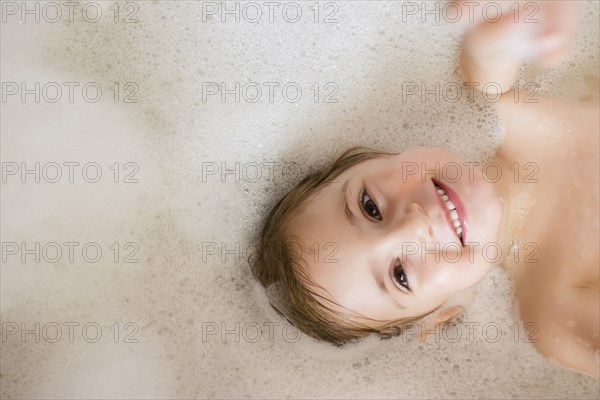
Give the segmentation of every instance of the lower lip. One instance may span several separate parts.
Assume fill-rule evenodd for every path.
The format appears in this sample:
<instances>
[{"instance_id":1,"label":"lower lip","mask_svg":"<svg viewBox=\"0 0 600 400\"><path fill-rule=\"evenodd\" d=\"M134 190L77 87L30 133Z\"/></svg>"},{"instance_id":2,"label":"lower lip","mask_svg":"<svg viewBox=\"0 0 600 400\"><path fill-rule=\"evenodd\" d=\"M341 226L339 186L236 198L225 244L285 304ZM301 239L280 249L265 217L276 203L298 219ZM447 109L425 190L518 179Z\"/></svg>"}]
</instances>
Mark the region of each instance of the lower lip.
<instances>
[{"instance_id":1,"label":"lower lip","mask_svg":"<svg viewBox=\"0 0 600 400\"><path fill-rule=\"evenodd\" d=\"M463 204L458 196L455 191L454 191L444 184L438 181L435 181L435 184L443 189L446 193L449 199L454 205L458 214L459 220L462 227L462 239L463 243L466 243L467 233L467 216ZM446 204L442 201L442 206L446 209Z\"/></svg>"}]
</instances>

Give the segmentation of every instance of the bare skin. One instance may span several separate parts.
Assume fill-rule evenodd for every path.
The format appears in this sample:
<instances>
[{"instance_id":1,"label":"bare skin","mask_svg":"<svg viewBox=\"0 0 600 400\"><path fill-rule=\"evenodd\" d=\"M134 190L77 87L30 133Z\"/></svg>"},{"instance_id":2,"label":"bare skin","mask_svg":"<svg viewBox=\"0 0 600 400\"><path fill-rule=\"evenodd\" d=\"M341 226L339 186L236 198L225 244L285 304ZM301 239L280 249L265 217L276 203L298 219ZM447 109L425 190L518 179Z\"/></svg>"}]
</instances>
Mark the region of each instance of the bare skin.
<instances>
[{"instance_id":1,"label":"bare skin","mask_svg":"<svg viewBox=\"0 0 600 400\"><path fill-rule=\"evenodd\" d=\"M498 243L506 257L501 264L514 275L521 317L532 342L542 354L564 366L596 377L600 376L598 362L600 311L598 252L599 131L597 103L562 104L555 100L543 98L536 104L515 103L511 93L506 93L497 107L506 127L505 139L493 161L500 165L503 177L495 185L480 180L446 183L457 192L469 215L467 242ZM443 322L460 312L460 307L446 306L454 295L476 284L492 266L482 255L482 246L463 245L461 258L455 258L452 252L461 241L453 234L436 201L431 179L420 179L419 174L403 177L403 167L424 161L430 171L435 160L447 164L461 161L438 149L421 148L408 151L392 158L370 160L350 168L311 198L291 231L308 246L318 246L322 252L318 258L313 250L303 258L313 281L323 288L323 296L334 302L333 308L355 320L359 314L361 324L378 328L391 321L422 316L435 310L433 322ZM373 275L382 277L385 289L383 293L378 290ZM353 222L348 222L343 208L346 197ZM436 243L450 251L424 252ZM396 273L395 262L401 262L403 271ZM369 196L359 201L361 190L367 191ZM419 252L406 252L414 249L406 245L419 245ZM510 245L516 243L517 253L509 251ZM444 182L442 174L431 178ZM468 260L468 253L474 254L473 262ZM410 288L401 287L404 280Z\"/></svg>"},{"instance_id":2,"label":"bare skin","mask_svg":"<svg viewBox=\"0 0 600 400\"><path fill-rule=\"evenodd\" d=\"M543 97L538 104L515 104L509 94L497 107L506 125L506 137L496 159L508 168L516 162L521 166L530 163L536 166L535 183L520 182L514 190L527 192L530 196L521 225L511 233L513 242L536 244L520 254L519 262L506 264L515 279L521 317L524 323L533 323L528 331L537 349L546 356L567 367L599 377L599 370L600 294L598 205L599 147L598 103L565 104Z\"/></svg>"},{"instance_id":3,"label":"bare skin","mask_svg":"<svg viewBox=\"0 0 600 400\"><path fill-rule=\"evenodd\" d=\"M599 212L599 136L597 80L591 80L589 97L567 102L537 96L538 103L526 103L509 90L495 105L506 129L505 137L493 161L499 164L503 177L496 183L481 178L481 170L475 170L475 180L467 179L465 167L461 180L453 181L439 171L431 175L407 174L406 166L416 166L431 171L435 163L466 165L453 155L441 149L424 148L410 150L396 156L366 161L347 169L334 181L312 196L293 224L292 233L308 246L315 244L323 249L335 242L335 263L328 263L327 257L304 257L304 264L313 282L321 287L323 297L333 302L333 308L363 325L378 328L389 322L431 314L436 322L443 322L461 311L450 304L454 296L474 286L492 266L482 255L482 244L498 243L507 256L502 263L514 277L522 321L533 328L526 330L539 352L565 367L596 377L600 377ZM485 83L494 81L507 90L524 58L513 41L531 40L530 46L544 48L534 59L547 66L565 56L574 30L574 17L556 22L556 17L574 15L570 4L561 2L542 2L539 7L546 19L539 25L518 25L502 19L496 26L481 20L470 27L463 46L462 63L466 81ZM462 211L457 207L460 232L446 209L436 182L453 191L456 203L462 203ZM382 281L382 291L377 286L377 277Z\"/></svg>"},{"instance_id":4,"label":"bare skin","mask_svg":"<svg viewBox=\"0 0 600 400\"><path fill-rule=\"evenodd\" d=\"M527 193L529 203L516 205L511 212L515 217L522 210L522 218L507 235L520 243L534 243L518 262L505 263L516 281L516 293L523 322L531 324L528 333L536 348L545 356L561 365L598 378L600 374L600 332L599 203L599 111L597 78L588 77L589 96L569 102L541 97L537 103L516 102L514 91L505 93L496 108L506 128L505 137L496 157L505 167L535 163L535 182L528 182L522 174L520 182L509 189L513 193ZM543 65L551 65L563 59L575 30L577 9L574 2L539 2L541 14L548 16L534 25L513 23L514 13L496 24L481 23L466 35L462 56L463 71L467 79L475 79L480 82L497 81L504 89L510 86L523 57L515 51L515 41L528 42L542 51L534 52L533 60ZM491 53L489 43L505 43Z\"/></svg>"}]
</instances>

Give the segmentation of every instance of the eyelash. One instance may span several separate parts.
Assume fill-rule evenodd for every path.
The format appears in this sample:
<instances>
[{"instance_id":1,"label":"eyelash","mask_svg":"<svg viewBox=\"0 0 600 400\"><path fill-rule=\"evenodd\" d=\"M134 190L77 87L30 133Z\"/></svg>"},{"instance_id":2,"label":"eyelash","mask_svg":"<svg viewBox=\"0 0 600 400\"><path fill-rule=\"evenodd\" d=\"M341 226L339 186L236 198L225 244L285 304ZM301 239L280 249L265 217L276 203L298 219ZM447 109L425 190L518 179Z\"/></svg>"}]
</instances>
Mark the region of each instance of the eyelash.
<instances>
[{"instance_id":1,"label":"eyelash","mask_svg":"<svg viewBox=\"0 0 600 400\"><path fill-rule=\"evenodd\" d=\"M369 218L374 219L378 221L381 221L381 214L376 203L371 197L366 190L363 190L360 195L359 201L361 209L366 213ZM366 210L365 205L365 196L369 198L369 199L373 204L376 210L379 217L378 218L373 216Z\"/></svg>"},{"instance_id":2,"label":"eyelash","mask_svg":"<svg viewBox=\"0 0 600 400\"><path fill-rule=\"evenodd\" d=\"M393 276L392 280L393 280L395 285L401 290L406 291L411 291L407 278L406 273L405 273L401 263L398 261L396 265L394 266L394 270L392 276ZM401 270L404 277L404 283L402 283L397 279L396 278L396 273L397 269Z\"/></svg>"},{"instance_id":3,"label":"eyelash","mask_svg":"<svg viewBox=\"0 0 600 400\"><path fill-rule=\"evenodd\" d=\"M360 195L360 205L362 210L366 213L369 218L374 219L381 221L381 215L379 211L378 207L375 201L371 197L366 190L363 190ZM411 291L405 271L401 264L399 260L394 267L393 275L392 273L394 283L400 290L407 291ZM373 204L380 218L373 217L366 209L365 204L365 197L368 197ZM397 270L401 271L404 278L404 283L401 282L402 278L400 280L396 279L396 272Z\"/></svg>"}]
</instances>

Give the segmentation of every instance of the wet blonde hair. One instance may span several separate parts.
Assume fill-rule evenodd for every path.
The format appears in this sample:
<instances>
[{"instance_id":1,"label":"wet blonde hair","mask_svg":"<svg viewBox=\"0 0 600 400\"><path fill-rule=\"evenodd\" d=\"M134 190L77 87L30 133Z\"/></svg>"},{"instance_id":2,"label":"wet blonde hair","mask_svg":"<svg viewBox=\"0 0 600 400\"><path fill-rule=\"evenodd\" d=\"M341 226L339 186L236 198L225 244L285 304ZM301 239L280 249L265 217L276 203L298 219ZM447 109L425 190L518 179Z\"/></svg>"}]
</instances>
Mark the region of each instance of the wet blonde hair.
<instances>
[{"instance_id":1,"label":"wet blonde hair","mask_svg":"<svg viewBox=\"0 0 600 400\"><path fill-rule=\"evenodd\" d=\"M290 234L289 228L311 195L330 183L345 170L362 162L380 157L392 156L396 154L366 147L352 147L342 153L335 161L324 168L307 176L279 201L269 213L260 235L256 251L251 255L249 262L253 274L267 290L267 295L273 307L292 324L311 337L329 342L337 346L356 341L371 334L378 334L381 339L387 339L402 333L403 327L421 317L387 322L377 330L352 319L352 312L341 313L325 305L324 302L332 302L313 290L318 285L312 281L303 266L298 250L300 243L297 238ZM319 303L318 298L324 301Z\"/></svg>"}]
</instances>

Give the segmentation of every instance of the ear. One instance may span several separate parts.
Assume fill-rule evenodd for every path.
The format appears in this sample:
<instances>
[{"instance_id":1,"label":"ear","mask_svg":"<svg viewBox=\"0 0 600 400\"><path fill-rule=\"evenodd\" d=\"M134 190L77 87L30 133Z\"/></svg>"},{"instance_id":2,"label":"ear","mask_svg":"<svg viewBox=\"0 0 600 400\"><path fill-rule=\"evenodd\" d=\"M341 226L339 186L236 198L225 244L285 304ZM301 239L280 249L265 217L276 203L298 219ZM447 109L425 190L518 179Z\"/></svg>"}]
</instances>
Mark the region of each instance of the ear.
<instances>
[{"instance_id":1,"label":"ear","mask_svg":"<svg viewBox=\"0 0 600 400\"><path fill-rule=\"evenodd\" d=\"M437 334L438 330L436 327L442 325L448 321L452 318L462 313L465 310L459 306L452 306L439 312L434 316L426 321L422 326L421 333L421 340L424 341L430 336Z\"/></svg>"},{"instance_id":2,"label":"ear","mask_svg":"<svg viewBox=\"0 0 600 400\"><path fill-rule=\"evenodd\" d=\"M443 324L452 318L458 315L464 311L463 307L457 306L453 306L438 314L434 321L440 324Z\"/></svg>"}]
</instances>

